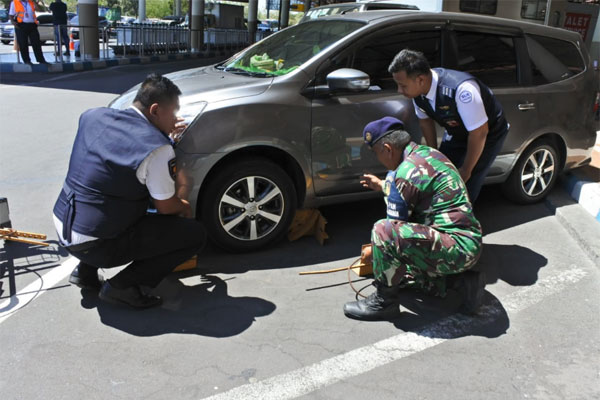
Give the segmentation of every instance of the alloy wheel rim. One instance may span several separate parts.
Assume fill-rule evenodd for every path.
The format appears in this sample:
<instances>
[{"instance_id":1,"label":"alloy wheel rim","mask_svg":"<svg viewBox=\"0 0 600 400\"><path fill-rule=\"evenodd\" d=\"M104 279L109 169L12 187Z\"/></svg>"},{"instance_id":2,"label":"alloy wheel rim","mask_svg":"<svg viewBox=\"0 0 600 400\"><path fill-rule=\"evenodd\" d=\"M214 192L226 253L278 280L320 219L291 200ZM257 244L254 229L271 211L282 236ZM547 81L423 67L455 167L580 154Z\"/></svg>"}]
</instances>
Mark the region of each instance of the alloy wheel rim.
<instances>
[{"instance_id":1,"label":"alloy wheel rim","mask_svg":"<svg viewBox=\"0 0 600 400\"><path fill-rule=\"evenodd\" d=\"M537 150L532 153L525 163L521 172L521 185L523 190L528 196L533 197L538 196L546 190L550 184L554 176L555 170L555 162L554 157L549 150L543 148Z\"/></svg>"},{"instance_id":2,"label":"alloy wheel rim","mask_svg":"<svg viewBox=\"0 0 600 400\"><path fill-rule=\"evenodd\" d=\"M270 234L279 224L285 209L285 202L280 188L272 181L267 178L258 176L248 176L238 180L228 187L221 198L219 204L219 220L224 231L237 240L248 241L258 240Z\"/></svg>"}]
</instances>

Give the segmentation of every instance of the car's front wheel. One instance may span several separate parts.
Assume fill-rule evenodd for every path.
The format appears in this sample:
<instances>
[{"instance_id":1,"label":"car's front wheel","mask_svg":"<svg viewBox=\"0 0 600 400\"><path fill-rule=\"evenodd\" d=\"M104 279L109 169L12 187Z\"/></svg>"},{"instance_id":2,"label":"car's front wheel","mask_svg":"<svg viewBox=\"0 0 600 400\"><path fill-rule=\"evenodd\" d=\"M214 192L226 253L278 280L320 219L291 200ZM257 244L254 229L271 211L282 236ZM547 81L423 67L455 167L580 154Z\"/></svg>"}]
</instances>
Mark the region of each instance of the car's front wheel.
<instances>
[{"instance_id":1,"label":"car's front wheel","mask_svg":"<svg viewBox=\"0 0 600 400\"><path fill-rule=\"evenodd\" d=\"M222 248L235 252L253 251L281 239L287 231L296 210L296 192L292 181L285 171L270 160L261 158L249 158L227 165L210 178L201 201L200 215L212 240Z\"/></svg>"},{"instance_id":2,"label":"car's front wheel","mask_svg":"<svg viewBox=\"0 0 600 400\"><path fill-rule=\"evenodd\" d=\"M543 199L550 191L556 182L559 171L559 160L558 153L553 144L546 140L538 140L528 147L519 159L509 177L503 186L503 192L510 199L518 203L525 204L529 204L537 202Z\"/></svg>"}]
</instances>

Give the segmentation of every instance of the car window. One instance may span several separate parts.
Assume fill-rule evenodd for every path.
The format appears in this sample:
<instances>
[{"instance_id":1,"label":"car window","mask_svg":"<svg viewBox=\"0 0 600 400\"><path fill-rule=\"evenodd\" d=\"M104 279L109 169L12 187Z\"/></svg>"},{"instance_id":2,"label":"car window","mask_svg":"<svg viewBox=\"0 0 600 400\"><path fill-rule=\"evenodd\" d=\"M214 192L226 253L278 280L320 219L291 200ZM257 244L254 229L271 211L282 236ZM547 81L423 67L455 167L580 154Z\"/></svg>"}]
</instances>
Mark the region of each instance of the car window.
<instances>
[{"instance_id":1,"label":"car window","mask_svg":"<svg viewBox=\"0 0 600 400\"><path fill-rule=\"evenodd\" d=\"M407 48L420 51L424 53L433 68L441 65L440 53L440 31L436 31L394 32L389 31L373 35L351 50L350 54L342 55L335 59L318 73L317 84L321 85L326 84L326 75L336 69L348 66L368 74L371 80L371 86L386 90L398 90L388 69L394 57L403 49Z\"/></svg>"},{"instance_id":2,"label":"car window","mask_svg":"<svg viewBox=\"0 0 600 400\"><path fill-rule=\"evenodd\" d=\"M53 20L53 18L51 14L49 15L39 15L37 18L39 23L42 24L52 24Z\"/></svg>"},{"instance_id":3,"label":"car window","mask_svg":"<svg viewBox=\"0 0 600 400\"><path fill-rule=\"evenodd\" d=\"M494 15L496 15L498 0L460 0L459 5L461 11L466 12Z\"/></svg>"},{"instance_id":4,"label":"car window","mask_svg":"<svg viewBox=\"0 0 600 400\"><path fill-rule=\"evenodd\" d=\"M582 57L578 49L573 43L557 39L535 35L527 35L526 40L531 61L532 71L532 84L538 85L555 82L569 78L584 71L585 67Z\"/></svg>"},{"instance_id":5,"label":"car window","mask_svg":"<svg viewBox=\"0 0 600 400\"><path fill-rule=\"evenodd\" d=\"M518 82L516 57L514 41L513 37L500 35L475 32L457 31L455 38L456 42L455 47L457 55L457 62L456 69L469 73L478 78L489 87L504 87L517 86Z\"/></svg>"},{"instance_id":6,"label":"car window","mask_svg":"<svg viewBox=\"0 0 600 400\"><path fill-rule=\"evenodd\" d=\"M348 21L337 21L317 20L293 26L269 37L254 46L249 48L236 57L227 61L224 65L226 71L264 75L284 75L292 71L325 49L354 31L364 26L364 22Z\"/></svg>"}]
</instances>

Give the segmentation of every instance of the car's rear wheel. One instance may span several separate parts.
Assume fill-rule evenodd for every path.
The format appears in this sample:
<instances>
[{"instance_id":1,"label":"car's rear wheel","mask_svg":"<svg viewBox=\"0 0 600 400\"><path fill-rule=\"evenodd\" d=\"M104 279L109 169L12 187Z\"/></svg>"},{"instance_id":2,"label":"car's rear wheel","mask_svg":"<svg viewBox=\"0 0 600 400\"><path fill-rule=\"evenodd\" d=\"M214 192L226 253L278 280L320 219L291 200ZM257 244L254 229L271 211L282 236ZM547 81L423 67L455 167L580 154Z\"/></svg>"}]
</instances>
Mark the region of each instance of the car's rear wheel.
<instances>
[{"instance_id":1,"label":"car's rear wheel","mask_svg":"<svg viewBox=\"0 0 600 400\"><path fill-rule=\"evenodd\" d=\"M297 200L295 188L289 176L276 164L266 158L243 159L219 170L210 180L201 200L200 216L205 225L211 239L222 248L235 252L253 251L276 241L285 235L295 213Z\"/></svg>"},{"instance_id":2,"label":"car's rear wheel","mask_svg":"<svg viewBox=\"0 0 600 400\"><path fill-rule=\"evenodd\" d=\"M559 171L559 160L558 153L553 144L546 140L538 140L528 147L519 159L509 177L503 186L503 192L508 198L518 203L525 204L529 204L537 202L543 199L550 191L556 182Z\"/></svg>"}]
</instances>

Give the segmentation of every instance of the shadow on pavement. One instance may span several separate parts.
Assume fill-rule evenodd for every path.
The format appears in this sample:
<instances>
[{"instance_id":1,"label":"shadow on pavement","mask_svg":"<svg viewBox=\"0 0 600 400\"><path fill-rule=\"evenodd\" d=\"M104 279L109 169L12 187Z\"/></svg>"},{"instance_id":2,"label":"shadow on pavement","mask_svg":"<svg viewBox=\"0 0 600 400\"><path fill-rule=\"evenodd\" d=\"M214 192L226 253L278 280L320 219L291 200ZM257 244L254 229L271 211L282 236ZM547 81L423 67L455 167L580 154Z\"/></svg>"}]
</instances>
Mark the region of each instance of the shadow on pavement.
<instances>
[{"instance_id":1,"label":"shadow on pavement","mask_svg":"<svg viewBox=\"0 0 600 400\"><path fill-rule=\"evenodd\" d=\"M404 293L400 304L404 310L398 319L391 321L396 328L408 332L412 332L422 336L431 338L452 339L469 336L479 336L489 338L496 338L506 333L510 325L508 314L498 299L490 293L486 291L483 304L477 315L470 316L457 313L461 302L459 296L454 291L449 291L445 299L413 293Z\"/></svg>"},{"instance_id":2,"label":"shadow on pavement","mask_svg":"<svg viewBox=\"0 0 600 400\"><path fill-rule=\"evenodd\" d=\"M513 245L484 244L482 255L477 265L476 269L485 271L486 275L486 282L490 284L501 280L512 286L527 286L535 284L538 279L538 273L541 268L547 265L547 258L525 247Z\"/></svg>"},{"instance_id":3,"label":"shadow on pavement","mask_svg":"<svg viewBox=\"0 0 600 400\"><path fill-rule=\"evenodd\" d=\"M68 256L66 250L59 245L57 241L45 241L51 245L47 247L14 242L4 241L4 245L0 249L0 299L6 298L15 294L20 289L17 285L17 276L20 284L22 280L29 282L28 275L35 275L35 278L41 278L41 275L48 270L59 266L62 258Z\"/></svg>"},{"instance_id":4,"label":"shadow on pavement","mask_svg":"<svg viewBox=\"0 0 600 400\"><path fill-rule=\"evenodd\" d=\"M507 229L539 219L555 215L544 202L527 205L517 204L505 198L502 193L500 185L489 185L483 187L480 195L474 207L475 214L482 226L483 234L486 235ZM553 190L563 190L557 187Z\"/></svg>"},{"instance_id":5,"label":"shadow on pavement","mask_svg":"<svg viewBox=\"0 0 600 400\"><path fill-rule=\"evenodd\" d=\"M82 307L89 309L96 308L102 323L132 335L146 337L171 333L190 334L221 338L238 335L250 327L257 317L269 315L276 309L275 304L257 297L232 297L228 295L226 281L215 276L199 276L193 273L177 274L166 279L152 292L162 296L165 301L161 307L144 310L135 310L127 307L116 306L100 301L96 293L82 290ZM189 286L178 280L183 276L196 283Z\"/></svg>"},{"instance_id":6,"label":"shadow on pavement","mask_svg":"<svg viewBox=\"0 0 600 400\"><path fill-rule=\"evenodd\" d=\"M320 208L321 213L328 220L326 230L330 238L326 240L324 247L320 245L314 237L304 237L291 243L286 239L257 252L242 254L229 254L213 246L209 246L200 257L198 265L203 272L208 273L216 272L223 273L241 273L251 270L259 270L289 268L331 262L349 258L360 257L361 245L370 242L370 232L374 222L385 216L385 205L382 199L370 200Z\"/></svg>"},{"instance_id":7,"label":"shadow on pavement","mask_svg":"<svg viewBox=\"0 0 600 400\"><path fill-rule=\"evenodd\" d=\"M0 83L8 85L24 85L47 88L105 93L113 93L117 95L142 82L148 74L155 72L164 74L197 67L205 65L202 59L195 59L161 63L125 65L103 69L81 72L52 74L46 73L6 73L0 74Z\"/></svg>"},{"instance_id":8,"label":"shadow on pavement","mask_svg":"<svg viewBox=\"0 0 600 400\"><path fill-rule=\"evenodd\" d=\"M434 338L450 339L467 336L481 336L489 338L494 338L503 335L508 329L510 325L509 318L501 302L489 292L485 292L483 304L477 316L466 316L458 313L462 300L456 291L449 289L445 298L435 297L413 290L402 290L400 303L402 314L392 322L396 328L406 332L413 332L419 335ZM483 254L475 269L485 272L487 285L501 280L512 286L529 286L537 283L539 270L547 265L547 259L534 251L517 245L484 244Z\"/></svg>"}]
</instances>

